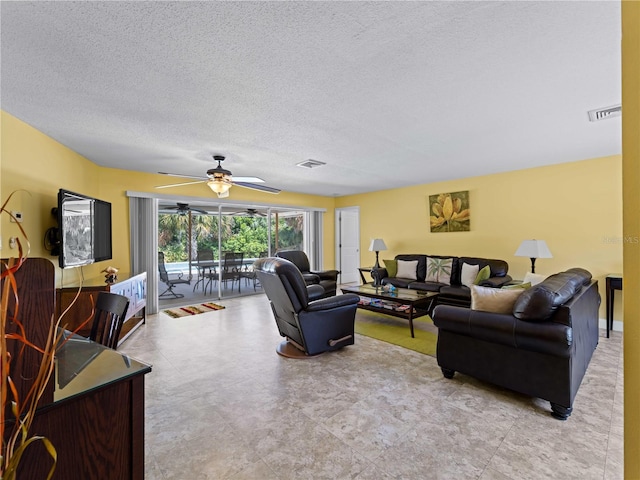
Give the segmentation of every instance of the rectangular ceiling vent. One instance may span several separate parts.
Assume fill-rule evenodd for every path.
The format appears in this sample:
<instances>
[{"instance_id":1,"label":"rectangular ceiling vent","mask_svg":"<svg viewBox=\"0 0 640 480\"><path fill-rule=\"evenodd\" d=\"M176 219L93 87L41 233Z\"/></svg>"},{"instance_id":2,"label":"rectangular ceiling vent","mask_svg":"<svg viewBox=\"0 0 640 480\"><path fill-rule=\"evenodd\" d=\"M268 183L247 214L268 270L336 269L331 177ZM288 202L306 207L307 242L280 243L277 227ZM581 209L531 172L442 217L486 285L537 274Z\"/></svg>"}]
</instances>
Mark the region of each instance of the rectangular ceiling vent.
<instances>
[{"instance_id":1,"label":"rectangular ceiling vent","mask_svg":"<svg viewBox=\"0 0 640 480\"><path fill-rule=\"evenodd\" d=\"M621 116L621 105L614 106L593 110L588 112L590 122L593 122L609 118L617 117Z\"/></svg>"},{"instance_id":2,"label":"rectangular ceiling vent","mask_svg":"<svg viewBox=\"0 0 640 480\"><path fill-rule=\"evenodd\" d=\"M301 162L295 165L297 166L305 168L311 169L325 165L327 164L324 162L319 161L311 159L308 159L308 160Z\"/></svg>"}]
</instances>

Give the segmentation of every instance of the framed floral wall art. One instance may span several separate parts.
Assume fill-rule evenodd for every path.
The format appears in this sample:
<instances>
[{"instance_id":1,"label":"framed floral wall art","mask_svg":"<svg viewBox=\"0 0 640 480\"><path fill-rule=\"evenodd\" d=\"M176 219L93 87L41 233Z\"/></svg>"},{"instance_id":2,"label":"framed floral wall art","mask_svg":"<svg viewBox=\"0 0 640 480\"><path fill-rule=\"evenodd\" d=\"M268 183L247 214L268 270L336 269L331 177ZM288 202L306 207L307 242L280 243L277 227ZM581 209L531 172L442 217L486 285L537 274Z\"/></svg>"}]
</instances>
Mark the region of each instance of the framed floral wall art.
<instances>
[{"instance_id":1,"label":"framed floral wall art","mask_svg":"<svg viewBox=\"0 0 640 480\"><path fill-rule=\"evenodd\" d=\"M429 196L430 228L430 232L453 232L470 231L470 220L469 191L459 191L461 192L444 193Z\"/></svg>"}]
</instances>

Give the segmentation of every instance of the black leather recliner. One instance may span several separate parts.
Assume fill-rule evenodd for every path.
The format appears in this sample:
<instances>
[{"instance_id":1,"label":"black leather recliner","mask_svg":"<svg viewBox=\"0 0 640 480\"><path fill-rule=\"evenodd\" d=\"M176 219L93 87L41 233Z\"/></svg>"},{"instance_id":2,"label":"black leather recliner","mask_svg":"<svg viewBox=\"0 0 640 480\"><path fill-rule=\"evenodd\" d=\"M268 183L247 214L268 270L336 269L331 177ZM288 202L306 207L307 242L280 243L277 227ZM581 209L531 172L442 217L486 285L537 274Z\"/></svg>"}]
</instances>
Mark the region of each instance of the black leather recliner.
<instances>
[{"instance_id":1,"label":"black leather recliner","mask_svg":"<svg viewBox=\"0 0 640 480\"><path fill-rule=\"evenodd\" d=\"M287 251L280 251L276 253L276 257L284 258L295 264L302 274L307 285L319 284L323 287L324 291L322 298L336 295L338 270L310 271L310 263L305 252L298 250L289 250Z\"/></svg>"},{"instance_id":2,"label":"black leather recliner","mask_svg":"<svg viewBox=\"0 0 640 480\"><path fill-rule=\"evenodd\" d=\"M324 292L321 286L317 284L307 286L299 269L291 262L283 258L269 257L256 260L254 270L270 302L280 335L286 338L276 349L279 354L288 357L302 357L306 355L314 355L327 351L337 350L345 346L354 344L354 322L359 297L353 293L325 298L317 298Z\"/></svg>"}]
</instances>

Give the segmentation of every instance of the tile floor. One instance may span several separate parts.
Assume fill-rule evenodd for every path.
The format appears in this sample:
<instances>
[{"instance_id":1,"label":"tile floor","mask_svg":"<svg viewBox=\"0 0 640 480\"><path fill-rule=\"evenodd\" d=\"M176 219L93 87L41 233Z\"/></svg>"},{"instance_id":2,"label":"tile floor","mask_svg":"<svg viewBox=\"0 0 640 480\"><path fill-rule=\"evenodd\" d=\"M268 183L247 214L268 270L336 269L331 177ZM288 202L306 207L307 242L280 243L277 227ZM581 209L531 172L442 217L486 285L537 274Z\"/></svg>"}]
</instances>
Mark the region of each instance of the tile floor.
<instances>
[{"instance_id":1,"label":"tile floor","mask_svg":"<svg viewBox=\"0 0 640 480\"><path fill-rule=\"evenodd\" d=\"M547 402L519 395L456 373L453 381L443 378L434 358L359 335L354 345L337 352L305 360L284 359L275 353L279 338L265 295L222 300L227 309L176 320L162 314L154 315L120 347L120 351L152 364L154 369L146 378L146 479L356 479L360 480L423 479L535 480L546 479L623 479L623 389L621 333L601 339L574 403L574 413L566 423L551 418Z\"/></svg>"}]
</instances>

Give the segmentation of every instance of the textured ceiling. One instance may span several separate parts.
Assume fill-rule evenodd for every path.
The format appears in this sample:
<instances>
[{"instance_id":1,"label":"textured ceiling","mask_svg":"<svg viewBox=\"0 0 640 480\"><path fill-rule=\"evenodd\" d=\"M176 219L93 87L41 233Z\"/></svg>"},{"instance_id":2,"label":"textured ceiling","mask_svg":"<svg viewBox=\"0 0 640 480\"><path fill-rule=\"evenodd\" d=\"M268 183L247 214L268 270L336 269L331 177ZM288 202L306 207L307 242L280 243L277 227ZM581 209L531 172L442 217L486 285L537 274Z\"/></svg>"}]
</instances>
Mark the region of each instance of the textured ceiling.
<instances>
[{"instance_id":1,"label":"textured ceiling","mask_svg":"<svg viewBox=\"0 0 640 480\"><path fill-rule=\"evenodd\" d=\"M289 191L325 195L344 195L618 154L621 150L621 118L589 123L586 111L621 103L620 10L619 1L593 2L15 2L1 1L1 107L99 165L131 170L202 175L214 165L211 154L227 155L224 166L238 176L259 176L270 186ZM294 166L310 158L326 162L326 166L310 170Z\"/></svg>"}]
</instances>

